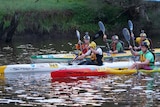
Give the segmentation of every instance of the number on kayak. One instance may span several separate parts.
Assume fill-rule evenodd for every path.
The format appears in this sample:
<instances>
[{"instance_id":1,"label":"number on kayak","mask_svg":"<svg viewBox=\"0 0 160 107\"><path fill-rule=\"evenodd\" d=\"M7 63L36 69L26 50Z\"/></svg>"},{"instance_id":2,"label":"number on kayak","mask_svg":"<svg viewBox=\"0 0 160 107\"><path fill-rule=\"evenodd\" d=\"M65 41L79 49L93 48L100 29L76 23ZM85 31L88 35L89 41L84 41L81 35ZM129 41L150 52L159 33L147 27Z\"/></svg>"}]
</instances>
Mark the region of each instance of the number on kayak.
<instances>
[{"instance_id":1,"label":"number on kayak","mask_svg":"<svg viewBox=\"0 0 160 107\"><path fill-rule=\"evenodd\" d=\"M58 64L56 64L52 63L54 64L49 64L50 68L58 68Z\"/></svg>"},{"instance_id":2,"label":"number on kayak","mask_svg":"<svg viewBox=\"0 0 160 107\"><path fill-rule=\"evenodd\" d=\"M99 67L101 68L97 68L98 73L99 72L108 70L107 69L106 67Z\"/></svg>"}]
</instances>

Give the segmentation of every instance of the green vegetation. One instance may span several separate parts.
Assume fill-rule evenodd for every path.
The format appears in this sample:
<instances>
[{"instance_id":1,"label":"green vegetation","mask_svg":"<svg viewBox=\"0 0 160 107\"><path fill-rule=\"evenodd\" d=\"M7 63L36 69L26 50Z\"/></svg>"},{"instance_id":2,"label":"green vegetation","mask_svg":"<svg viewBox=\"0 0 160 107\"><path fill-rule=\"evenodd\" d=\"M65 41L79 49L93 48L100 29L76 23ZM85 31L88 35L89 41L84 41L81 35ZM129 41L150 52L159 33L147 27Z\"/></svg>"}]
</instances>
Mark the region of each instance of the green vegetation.
<instances>
[{"instance_id":1,"label":"green vegetation","mask_svg":"<svg viewBox=\"0 0 160 107\"><path fill-rule=\"evenodd\" d=\"M50 32L50 30L53 30L64 31L62 32L78 29L82 31L88 31L93 32L97 31L98 27L97 24L99 20L105 21L106 19L109 20L113 17L117 15L121 9L119 8L114 8L108 5L107 6L103 4L102 3L101 1L97 0L0 0L0 7L1 13L0 11L0 16L1 20L4 17L5 22L9 22L8 20L10 20L12 15L15 13L13 12L18 12L20 15L20 22L18 28L18 32L25 32L25 30L32 32ZM9 23L5 23L7 27L8 24Z\"/></svg>"},{"instance_id":2,"label":"green vegetation","mask_svg":"<svg viewBox=\"0 0 160 107\"><path fill-rule=\"evenodd\" d=\"M114 0L114 2L108 1L108 2L101 0L0 0L0 19L5 21L5 26L8 26L12 16L16 11L18 13L20 17L19 24L17 30L19 33L23 33L27 32L36 33L38 32L42 34L44 33L48 33L56 31L59 32L66 32L75 31L75 29L77 29L83 32L88 31L94 33L99 29L97 24L99 20L103 21L107 29L111 32L113 32L120 33L122 28L127 26L127 20L130 19L128 14L122 14L125 10L125 8L121 5L128 6L126 2L122 2L126 0L122 0L115 2L117 0ZM155 14L150 14L149 16L154 19L152 16L157 15ZM134 3L134 0L132 2L132 0L128 3ZM138 17L134 17L131 19L135 19ZM142 18L142 22L144 23L144 21Z\"/></svg>"}]
</instances>

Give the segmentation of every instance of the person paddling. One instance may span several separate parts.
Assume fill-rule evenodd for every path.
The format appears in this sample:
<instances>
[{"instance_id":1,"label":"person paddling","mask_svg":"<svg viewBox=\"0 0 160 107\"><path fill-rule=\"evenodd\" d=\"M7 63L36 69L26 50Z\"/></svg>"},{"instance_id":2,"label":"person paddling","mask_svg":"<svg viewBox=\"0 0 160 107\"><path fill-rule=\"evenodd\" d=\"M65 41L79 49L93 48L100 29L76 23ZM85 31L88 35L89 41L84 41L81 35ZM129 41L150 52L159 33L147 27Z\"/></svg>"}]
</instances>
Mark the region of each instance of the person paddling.
<instances>
[{"instance_id":1,"label":"person paddling","mask_svg":"<svg viewBox=\"0 0 160 107\"><path fill-rule=\"evenodd\" d=\"M111 40L107 39L107 37L105 34L103 37L104 42L106 42L106 45L109 41L111 49L109 49L109 53L113 54L120 53L124 52L123 44L122 41L120 41L118 36L117 35L113 35Z\"/></svg>"},{"instance_id":2,"label":"person paddling","mask_svg":"<svg viewBox=\"0 0 160 107\"><path fill-rule=\"evenodd\" d=\"M103 54L102 49L97 47L95 42L93 41L89 44L88 49L89 49L86 53L79 56L78 57L77 59L80 59L78 60L83 59L87 56L91 56L90 60L83 61L83 62L78 65L99 65L99 66L103 65L103 60L102 62Z\"/></svg>"},{"instance_id":3,"label":"person paddling","mask_svg":"<svg viewBox=\"0 0 160 107\"><path fill-rule=\"evenodd\" d=\"M90 37L88 33L89 32L86 32L83 38L84 41L83 44L81 40L78 41L78 44L76 44L76 49L79 50L80 50L83 51L79 54L84 54L88 51L88 47L90 43ZM81 50L81 49L82 49L83 50Z\"/></svg>"},{"instance_id":4,"label":"person paddling","mask_svg":"<svg viewBox=\"0 0 160 107\"><path fill-rule=\"evenodd\" d=\"M137 37L136 39L136 43L140 46L136 46L135 45L134 50L141 50L141 43L143 42L147 42L148 45L151 50L152 48L152 44L150 39L148 38L147 37L146 33L142 32L141 34L140 32L140 37ZM132 33L132 35L133 35L133 34Z\"/></svg>"},{"instance_id":5,"label":"person paddling","mask_svg":"<svg viewBox=\"0 0 160 107\"><path fill-rule=\"evenodd\" d=\"M139 55L140 56L140 60L141 62L137 63L139 62L134 63L131 67L128 68L131 69L144 69L149 70L153 69L155 60L154 52L153 54L149 49L149 45L148 42L143 41L141 44L141 51L137 52L133 50L132 46L129 46L129 47L131 50L132 55L137 56Z\"/></svg>"}]
</instances>

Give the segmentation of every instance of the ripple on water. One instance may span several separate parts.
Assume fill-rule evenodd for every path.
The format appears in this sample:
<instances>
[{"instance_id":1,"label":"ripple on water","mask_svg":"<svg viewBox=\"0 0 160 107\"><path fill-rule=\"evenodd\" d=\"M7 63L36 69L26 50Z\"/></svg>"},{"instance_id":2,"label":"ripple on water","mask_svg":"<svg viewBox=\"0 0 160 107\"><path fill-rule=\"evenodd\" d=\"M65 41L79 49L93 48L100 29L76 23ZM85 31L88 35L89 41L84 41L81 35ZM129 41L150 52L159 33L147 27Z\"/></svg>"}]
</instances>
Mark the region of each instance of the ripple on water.
<instances>
[{"instance_id":1,"label":"ripple on water","mask_svg":"<svg viewBox=\"0 0 160 107\"><path fill-rule=\"evenodd\" d=\"M125 89L114 89L116 90L112 90L112 92L119 93L128 91Z\"/></svg>"},{"instance_id":2,"label":"ripple on water","mask_svg":"<svg viewBox=\"0 0 160 107\"><path fill-rule=\"evenodd\" d=\"M44 97L32 97L28 96L27 98L26 96L26 99L31 100L42 100L46 98Z\"/></svg>"},{"instance_id":3,"label":"ripple on water","mask_svg":"<svg viewBox=\"0 0 160 107\"><path fill-rule=\"evenodd\" d=\"M15 92L16 94L20 94L25 92L25 90L16 90Z\"/></svg>"},{"instance_id":4,"label":"ripple on water","mask_svg":"<svg viewBox=\"0 0 160 107\"><path fill-rule=\"evenodd\" d=\"M45 103L62 103L66 100L62 99L54 98L52 99L47 99L39 100L35 100L36 102Z\"/></svg>"},{"instance_id":5,"label":"ripple on water","mask_svg":"<svg viewBox=\"0 0 160 107\"><path fill-rule=\"evenodd\" d=\"M151 90L145 90L143 91L147 94L152 94L156 92L152 90Z\"/></svg>"},{"instance_id":6,"label":"ripple on water","mask_svg":"<svg viewBox=\"0 0 160 107\"><path fill-rule=\"evenodd\" d=\"M142 86L136 86L131 89L133 90L143 90Z\"/></svg>"},{"instance_id":7,"label":"ripple on water","mask_svg":"<svg viewBox=\"0 0 160 107\"><path fill-rule=\"evenodd\" d=\"M21 100L17 100L7 99L0 99L0 104L4 104L15 103L25 103L25 102Z\"/></svg>"},{"instance_id":8,"label":"ripple on water","mask_svg":"<svg viewBox=\"0 0 160 107\"><path fill-rule=\"evenodd\" d=\"M131 87L131 84L118 84L114 86L117 86L115 87L127 88L127 87Z\"/></svg>"},{"instance_id":9,"label":"ripple on water","mask_svg":"<svg viewBox=\"0 0 160 107\"><path fill-rule=\"evenodd\" d=\"M150 81L154 80L154 79L150 77L147 77L141 80Z\"/></svg>"}]
</instances>

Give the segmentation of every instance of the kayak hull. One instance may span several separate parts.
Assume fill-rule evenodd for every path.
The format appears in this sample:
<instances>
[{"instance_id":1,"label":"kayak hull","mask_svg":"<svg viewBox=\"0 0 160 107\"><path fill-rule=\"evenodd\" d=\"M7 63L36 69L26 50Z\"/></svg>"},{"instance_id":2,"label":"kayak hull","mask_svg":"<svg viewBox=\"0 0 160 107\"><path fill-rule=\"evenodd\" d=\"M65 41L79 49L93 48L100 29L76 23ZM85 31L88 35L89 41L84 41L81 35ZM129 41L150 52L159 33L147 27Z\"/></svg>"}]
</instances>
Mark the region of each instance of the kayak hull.
<instances>
[{"instance_id":1,"label":"kayak hull","mask_svg":"<svg viewBox=\"0 0 160 107\"><path fill-rule=\"evenodd\" d=\"M78 70L80 72L86 69L88 70L86 71L92 71L91 74L95 69L95 73L98 72L97 74L92 74L95 75L102 75L105 73L99 73L99 71L100 71L104 72L108 74L109 71L113 71L112 69L110 70L109 68L118 68L122 69L123 68L127 68L131 66L134 62L132 61L122 61L124 62L120 61L122 62L103 62L105 63L101 66L93 65L69 65L65 63L43 63L27 64L18 64L12 65L0 66L0 74L15 73L28 73L39 72L37 73L42 72L49 72L49 73L53 71L61 70L66 69L66 70L69 69L75 69L73 70L74 72L76 67L77 72L78 74ZM158 62L156 62L156 65L160 65L160 63ZM125 72L121 72L123 75L124 73ZM119 73L115 73L117 74L120 74L120 71ZM85 72L87 76L88 72L87 73ZM128 73L127 71L125 74Z\"/></svg>"},{"instance_id":2,"label":"kayak hull","mask_svg":"<svg viewBox=\"0 0 160 107\"><path fill-rule=\"evenodd\" d=\"M82 68L84 69L74 69L62 70L58 70L52 73L51 72L51 77L74 77L89 76L104 76L108 74L104 72L98 72L95 70L87 68Z\"/></svg>"},{"instance_id":3,"label":"kayak hull","mask_svg":"<svg viewBox=\"0 0 160 107\"><path fill-rule=\"evenodd\" d=\"M71 77L86 76L104 76L108 74L119 74L119 75L123 74L127 75L135 73L135 70L126 70L128 69L124 70L119 70L106 67L98 67L94 68L72 68L64 69L56 70L52 72L51 71L51 76L52 78L63 77Z\"/></svg>"},{"instance_id":4,"label":"kayak hull","mask_svg":"<svg viewBox=\"0 0 160 107\"><path fill-rule=\"evenodd\" d=\"M0 66L0 74L9 73L17 73L22 72L20 73L33 72L39 72L46 71L44 72L50 71L57 70L63 67L63 66L57 63L41 63L37 64L18 64L12 65Z\"/></svg>"},{"instance_id":5,"label":"kayak hull","mask_svg":"<svg viewBox=\"0 0 160 107\"><path fill-rule=\"evenodd\" d=\"M30 58L33 63L46 63L61 62L69 62L67 61L72 60L77 56L74 54L48 54L46 55L34 55L30 57L32 58ZM130 51L128 50L123 53L113 54L109 54L104 52L103 54L104 58L104 60L106 60L110 58L119 58L130 57L132 56ZM156 54L160 54L160 48L156 48L154 52ZM85 59L89 59L90 58L89 56Z\"/></svg>"},{"instance_id":6,"label":"kayak hull","mask_svg":"<svg viewBox=\"0 0 160 107\"><path fill-rule=\"evenodd\" d=\"M141 70L132 69L134 70L124 69L117 69L105 67L100 67L96 68L92 69L94 68L89 69L91 68L72 68L68 69L56 70L52 72L51 73L51 78L55 78L68 77L76 77L91 76L101 76L110 75L108 74L113 75L129 75L134 74L138 72L146 73L147 74L149 73L160 72L160 68L155 67L157 68L154 69L152 70L147 70L139 69Z\"/></svg>"}]
</instances>

